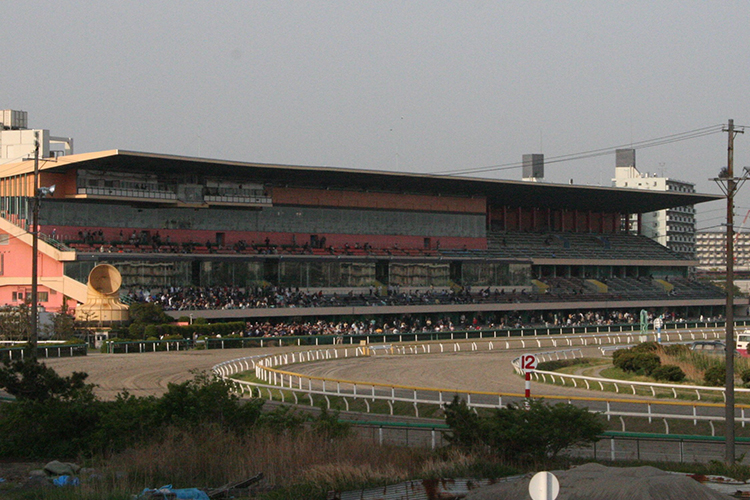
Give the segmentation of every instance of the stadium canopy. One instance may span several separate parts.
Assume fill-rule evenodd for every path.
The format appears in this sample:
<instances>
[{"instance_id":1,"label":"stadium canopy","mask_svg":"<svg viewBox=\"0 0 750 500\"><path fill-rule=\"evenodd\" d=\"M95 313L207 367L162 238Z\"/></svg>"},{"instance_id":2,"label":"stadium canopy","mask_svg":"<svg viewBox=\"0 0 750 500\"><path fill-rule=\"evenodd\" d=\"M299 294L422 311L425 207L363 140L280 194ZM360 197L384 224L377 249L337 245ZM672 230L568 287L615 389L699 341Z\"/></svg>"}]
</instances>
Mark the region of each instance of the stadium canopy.
<instances>
[{"instance_id":1,"label":"stadium canopy","mask_svg":"<svg viewBox=\"0 0 750 500\"><path fill-rule=\"evenodd\" d=\"M391 192L443 196L485 197L491 206L532 207L599 212L644 213L669 208L690 205L722 199L721 195L640 190L633 188L620 188L474 178L326 167L282 165L219 160L119 150L65 156L52 160L40 160L40 171L62 172L75 168L91 169L118 172L180 174L207 176L216 178L235 179L271 185L376 192ZM33 172L33 161L28 161L0 166L0 178Z\"/></svg>"}]
</instances>

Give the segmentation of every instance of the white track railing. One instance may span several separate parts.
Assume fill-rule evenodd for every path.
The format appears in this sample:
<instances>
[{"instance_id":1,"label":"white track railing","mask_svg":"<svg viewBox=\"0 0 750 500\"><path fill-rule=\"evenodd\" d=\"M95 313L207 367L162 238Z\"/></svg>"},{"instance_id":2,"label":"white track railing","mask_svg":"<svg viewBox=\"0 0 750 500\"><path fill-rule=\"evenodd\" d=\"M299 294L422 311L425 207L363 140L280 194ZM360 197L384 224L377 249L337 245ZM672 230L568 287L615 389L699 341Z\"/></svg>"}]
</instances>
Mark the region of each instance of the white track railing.
<instances>
[{"instance_id":1,"label":"white track railing","mask_svg":"<svg viewBox=\"0 0 750 500\"><path fill-rule=\"evenodd\" d=\"M579 387L589 390L596 390L605 391L605 385L614 387L615 393L620 393L620 388L630 388L632 395L637 395L636 387L641 387L650 390L652 397L657 397L656 389L660 389L659 394L671 393L674 400L678 398L678 391L683 394L687 391L694 392L699 402L702 398L701 392L711 394L720 394L726 402L725 387L718 387L650 382L627 381L623 380L570 374L538 370L532 370L532 376L534 380L547 383L547 376L553 384L557 384L559 380L563 385L572 384L575 389ZM720 331L701 332L685 331L683 332L670 332L673 337L677 333L681 342L689 335L692 340L698 338L702 339L713 338L718 338ZM538 353L534 353L540 361L549 361L553 359L568 359L569 350L565 351L558 351ZM520 366L520 357L512 360L512 365L515 371L520 375L524 374ZM750 394L750 389L736 387L735 392L742 394Z\"/></svg>"},{"instance_id":2,"label":"white track railing","mask_svg":"<svg viewBox=\"0 0 750 500\"><path fill-rule=\"evenodd\" d=\"M279 367L291 364L352 357L377 356L387 352L396 355L410 355L446 352L477 351L484 342L447 343L396 346L391 349L373 350L366 346L309 350L269 355L259 355L226 361L214 367L214 372L232 381L240 394L273 399L275 395L283 401L298 404L304 399L314 406L313 396L323 397L331 409L331 398L339 398L349 411L350 400L364 402L368 414L374 401L385 401L388 405L390 414L394 414L394 403L405 403L413 407L415 416L419 417L419 405L434 405L443 406L451 401L454 395L461 397L473 408L500 408L511 402L523 401L523 394L432 388L318 377L283 370ZM724 417L722 404L681 401L648 401L618 398L603 398L545 395L545 399L587 404L592 411L620 419L624 432L625 426L624 416L663 420L667 434L669 431L669 419L692 420L695 425L700 421L707 421L714 433L714 422L723 422ZM580 348L538 353L544 359L562 359L581 355ZM233 374L253 370L260 382L252 382L231 378ZM747 405L736 405L740 413L736 419L744 425L750 421L746 416ZM488 350L497 349L496 345L505 342L486 342Z\"/></svg>"}]
</instances>

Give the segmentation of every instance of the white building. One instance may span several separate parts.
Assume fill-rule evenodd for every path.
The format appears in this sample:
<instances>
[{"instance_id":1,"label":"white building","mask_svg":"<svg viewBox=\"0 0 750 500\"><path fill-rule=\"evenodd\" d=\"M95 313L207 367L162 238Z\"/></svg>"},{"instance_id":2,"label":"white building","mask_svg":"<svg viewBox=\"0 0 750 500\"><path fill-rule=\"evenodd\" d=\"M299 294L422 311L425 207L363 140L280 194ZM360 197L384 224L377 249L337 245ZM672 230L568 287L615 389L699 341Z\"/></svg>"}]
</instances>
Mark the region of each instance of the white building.
<instances>
[{"instance_id":1,"label":"white building","mask_svg":"<svg viewBox=\"0 0 750 500\"><path fill-rule=\"evenodd\" d=\"M726 268L726 231L713 231L711 232L700 232L696 234L696 257L700 262L700 266L703 270L710 271L724 271ZM739 232L735 234L733 249L735 269L739 271L746 271L750 270L750 233Z\"/></svg>"},{"instance_id":2,"label":"white building","mask_svg":"<svg viewBox=\"0 0 750 500\"><path fill-rule=\"evenodd\" d=\"M653 239L677 253L691 259L695 259L695 208L691 205L642 214L639 220L636 215L629 220L630 232L641 234ZM642 173L635 167L635 149L621 149L616 151L616 174L613 180L613 186L617 187L641 189L660 191L672 191L690 193L695 193L695 184L666 177L657 177L655 173L651 176L646 173Z\"/></svg>"},{"instance_id":3,"label":"white building","mask_svg":"<svg viewBox=\"0 0 750 500\"><path fill-rule=\"evenodd\" d=\"M34 156L36 138L38 137L40 149L39 154L40 158L50 158L73 154L73 138L51 136L49 130L43 129L28 129L28 115L26 111L8 110L0 110L0 164L20 161Z\"/></svg>"}]
</instances>

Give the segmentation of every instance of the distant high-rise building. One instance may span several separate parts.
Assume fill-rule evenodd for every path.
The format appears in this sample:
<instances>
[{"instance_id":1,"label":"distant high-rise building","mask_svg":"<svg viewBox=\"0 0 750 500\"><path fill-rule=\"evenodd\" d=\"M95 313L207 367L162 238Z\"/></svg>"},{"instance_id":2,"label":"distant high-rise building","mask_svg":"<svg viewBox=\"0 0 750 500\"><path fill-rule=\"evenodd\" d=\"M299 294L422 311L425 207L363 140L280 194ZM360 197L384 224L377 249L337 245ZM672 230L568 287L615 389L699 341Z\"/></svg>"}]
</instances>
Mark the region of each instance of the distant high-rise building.
<instances>
[{"instance_id":1,"label":"distant high-rise building","mask_svg":"<svg viewBox=\"0 0 750 500\"><path fill-rule=\"evenodd\" d=\"M642 214L640 225L640 232L637 216L631 216L628 229L632 232L644 235L660 243L675 252L691 259L695 259L695 208L691 205ZM616 174L613 180L613 186L617 187L676 192L695 193L695 184L666 177L657 177L655 172L651 177L646 173L642 173L636 168L635 155L635 149L617 149L616 154Z\"/></svg>"},{"instance_id":2,"label":"distant high-rise building","mask_svg":"<svg viewBox=\"0 0 750 500\"><path fill-rule=\"evenodd\" d=\"M0 164L16 162L33 157L36 146L37 136L39 141L39 158L48 158L73 154L73 138L51 136L49 130L43 129L28 129L28 112L15 110L0 110Z\"/></svg>"}]
</instances>

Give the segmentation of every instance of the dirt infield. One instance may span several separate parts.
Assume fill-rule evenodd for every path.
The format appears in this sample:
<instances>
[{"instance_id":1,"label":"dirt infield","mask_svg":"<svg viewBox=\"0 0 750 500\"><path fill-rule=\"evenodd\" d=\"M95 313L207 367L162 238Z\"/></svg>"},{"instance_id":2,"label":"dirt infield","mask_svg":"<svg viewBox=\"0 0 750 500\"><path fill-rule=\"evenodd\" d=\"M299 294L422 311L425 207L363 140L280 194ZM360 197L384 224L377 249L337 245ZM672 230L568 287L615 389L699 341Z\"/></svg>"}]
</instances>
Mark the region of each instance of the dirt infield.
<instances>
[{"instance_id":1,"label":"dirt infield","mask_svg":"<svg viewBox=\"0 0 750 500\"><path fill-rule=\"evenodd\" d=\"M321 377L423 387L498 392L524 393L524 380L513 372L511 360L521 354L520 350L420 355L381 355L364 358L341 358L334 360L293 365L293 371ZM85 357L48 359L46 363L64 376L76 371L89 373L88 381L98 385L97 394L104 399L111 399L124 390L138 396L163 394L170 382L179 383L192 377L191 370L209 370L212 366L227 360L267 353L287 352L301 348L278 348L167 352L135 354L108 354L92 353ZM532 383L532 394L584 395L596 395L583 390Z\"/></svg>"},{"instance_id":2,"label":"dirt infield","mask_svg":"<svg viewBox=\"0 0 750 500\"><path fill-rule=\"evenodd\" d=\"M419 355L380 355L364 358L352 358L306 363L293 366L290 370L308 375L352 381L375 382L389 384L452 390L465 390L524 394L525 380L514 372L511 361L520 355L521 351L516 350L506 351L497 351L463 352L455 353ZM586 390L554 386L532 382L532 395L539 396L552 394L570 396L596 396L596 394ZM586 354L594 355L594 348Z\"/></svg>"}]
</instances>

